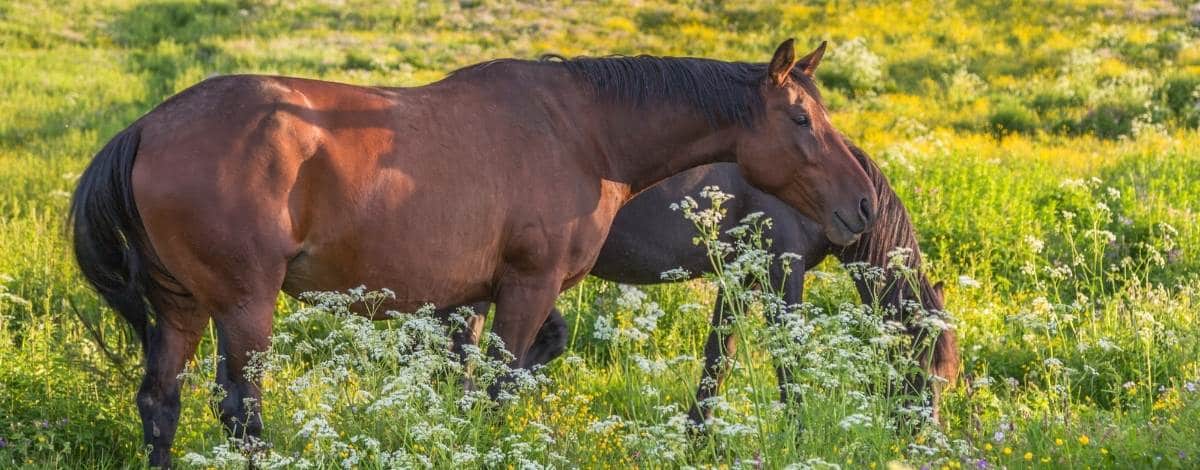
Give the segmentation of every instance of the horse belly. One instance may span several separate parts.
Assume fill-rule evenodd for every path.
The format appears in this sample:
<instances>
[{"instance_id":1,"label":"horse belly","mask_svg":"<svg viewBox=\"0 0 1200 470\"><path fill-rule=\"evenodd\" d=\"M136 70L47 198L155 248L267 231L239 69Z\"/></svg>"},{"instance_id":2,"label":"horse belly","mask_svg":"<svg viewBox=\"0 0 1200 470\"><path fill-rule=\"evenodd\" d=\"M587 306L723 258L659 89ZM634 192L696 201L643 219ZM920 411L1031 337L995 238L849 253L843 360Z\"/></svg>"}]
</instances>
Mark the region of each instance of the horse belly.
<instances>
[{"instance_id":1,"label":"horse belly","mask_svg":"<svg viewBox=\"0 0 1200 470\"><path fill-rule=\"evenodd\" d=\"M396 300L390 308L411 312L427 303L442 306L488 299L497 267L502 220L480 201L467 195L457 198L448 198L439 191L415 192L402 175L383 173L366 199L359 204L341 203L324 214L315 216L300 251L289 263L283 290L292 295L314 290L343 290L360 286L370 289L388 289L396 293Z\"/></svg>"}]
</instances>

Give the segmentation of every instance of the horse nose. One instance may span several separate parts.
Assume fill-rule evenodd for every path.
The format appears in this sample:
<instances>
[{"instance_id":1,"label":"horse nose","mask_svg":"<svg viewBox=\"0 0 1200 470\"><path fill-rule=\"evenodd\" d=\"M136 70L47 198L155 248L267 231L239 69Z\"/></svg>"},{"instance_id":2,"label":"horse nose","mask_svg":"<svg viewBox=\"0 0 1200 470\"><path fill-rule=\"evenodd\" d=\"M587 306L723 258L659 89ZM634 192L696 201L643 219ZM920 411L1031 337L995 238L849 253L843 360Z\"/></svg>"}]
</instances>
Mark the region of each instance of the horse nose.
<instances>
[{"instance_id":1,"label":"horse nose","mask_svg":"<svg viewBox=\"0 0 1200 470\"><path fill-rule=\"evenodd\" d=\"M859 214L865 224L868 224L874 220L875 214L875 209L867 197L860 200L859 207Z\"/></svg>"}]
</instances>

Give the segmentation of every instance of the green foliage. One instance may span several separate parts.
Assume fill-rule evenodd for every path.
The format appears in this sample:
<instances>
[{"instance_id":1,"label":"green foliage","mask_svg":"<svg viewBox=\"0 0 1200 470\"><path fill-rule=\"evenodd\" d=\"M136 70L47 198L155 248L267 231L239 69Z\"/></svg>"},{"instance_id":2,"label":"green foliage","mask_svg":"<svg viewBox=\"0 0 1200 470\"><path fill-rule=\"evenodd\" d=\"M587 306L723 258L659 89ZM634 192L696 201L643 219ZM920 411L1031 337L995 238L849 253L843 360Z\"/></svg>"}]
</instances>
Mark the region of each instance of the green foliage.
<instances>
[{"instance_id":1,"label":"green foliage","mask_svg":"<svg viewBox=\"0 0 1200 470\"><path fill-rule=\"evenodd\" d=\"M993 134L999 137L1015 132L1020 133L1029 133L1039 128L1038 116L1021 103L1014 100L1006 100L995 106L988 120L990 129Z\"/></svg>"},{"instance_id":2,"label":"green foliage","mask_svg":"<svg viewBox=\"0 0 1200 470\"><path fill-rule=\"evenodd\" d=\"M365 84L405 86L429 83L458 67L497 57L534 58L543 53L696 55L762 63L785 37L796 37L806 51L826 39L832 44L818 73L836 126L875 156L910 210L933 277L948 280L947 305L959 333L964 369L943 410L944 427L898 430L876 425L894 404L869 391L889 363L870 339L887 337L876 318L842 305L858 298L842 268L830 262L809 275L806 293L809 366L796 372L808 386L805 403L774 414L770 330L751 314L737 327L745 338L718 417L733 430L696 445L678 435L674 418L691 400L714 292L711 281L659 286L639 291L590 280L559 298L572 332L569 353L514 403L498 410L399 407L377 416L364 412L361 392L378 395L389 377L408 369L409 363L358 361L353 383L289 390L307 371L323 371L341 352L319 349L296 355L296 344L354 331L376 338L361 324L331 315L300 321L298 302L281 298L277 330L297 340L279 343L280 366L266 375L266 423L275 452L340 466L353 436L377 436L381 446L445 463L465 444L485 455L485 443L497 443L505 456L525 455L530 462L590 467L735 466L836 463L848 466L907 464L1066 467L1189 468L1196 467L1200 369L1200 115L1200 38L1181 3L1040 2L1015 9L1010 2L910 2L903 8L887 3L682 2L678 3L526 2L123 0L0 2L0 396L0 467L126 467L141 463L141 429L132 400L140 369L137 339L81 282L69 253L63 222L68 195L82 167L109 137L172 94L216 73L273 73ZM225 442L209 406L209 372L203 359L192 370L176 449L208 456ZM321 411L321 402L336 405L324 415L349 436L312 442L296 434L295 413ZM631 329L652 314L657 326L636 343L604 340L606 328ZM457 437L422 441L413 430L434 418L450 420ZM423 377L442 398L462 397L453 380ZM378 335L406 328L399 321L374 324ZM202 343L199 359L215 355L210 337ZM847 357L862 358L861 368L849 367Z\"/></svg>"},{"instance_id":3,"label":"green foliage","mask_svg":"<svg viewBox=\"0 0 1200 470\"><path fill-rule=\"evenodd\" d=\"M823 85L834 88L840 88L853 96L857 96L881 90L884 85L884 77L883 62L881 58L870 51L863 39L859 38L836 46L838 53L832 55L818 70L818 75Z\"/></svg>"},{"instance_id":4,"label":"green foliage","mask_svg":"<svg viewBox=\"0 0 1200 470\"><path fill-rule=\"evenodd\" d=\"M1165 105L1179 121L1181 125L1194 128L1200 125L1200 75L1175 74L1166 79L1160 88L1159 93Z\"/></svg>"},{"instance_id":5,"label":"green foliage","mask_svg":"<svg viewBox=\"0 0 1200 470\"><path fill-rule=\"evenodd\" d=\"M1133 130L1134 121L1140 113L1144 112L1144 108L1139 105L1131 103L1105 103L1090 111L1079 123L1078 132L1094 134L1099 137L1111 139L1130 135Z\"/></svg>"}]
</instances>

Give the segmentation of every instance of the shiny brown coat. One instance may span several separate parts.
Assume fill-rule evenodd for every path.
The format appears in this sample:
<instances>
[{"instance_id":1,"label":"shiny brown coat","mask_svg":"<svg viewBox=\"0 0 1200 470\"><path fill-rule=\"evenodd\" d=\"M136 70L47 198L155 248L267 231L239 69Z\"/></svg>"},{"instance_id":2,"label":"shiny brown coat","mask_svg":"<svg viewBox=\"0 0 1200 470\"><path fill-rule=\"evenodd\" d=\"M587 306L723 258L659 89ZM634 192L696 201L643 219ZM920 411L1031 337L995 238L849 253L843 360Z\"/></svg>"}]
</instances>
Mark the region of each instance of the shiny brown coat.
<instances>
[{"instance_id":1,"label":"shiny brown coat","mask_svg":"<svg viewBox=\"0 0 1200 470\"><path fill-rule=\"evenodd\" d=\"M251 356L269 346L273 309L278 292L345 289L361 285L395 291L390 310L411 311L424 304L451 305L488 300L498 305L493 328L522 368L528 348L559 292L582 280L592 266L618 209L634 194L677 172L715 161L736 161L748 180L820 222L831 241L850 244L874 222L875 190L830 123L811 77L825 46L797 61L790 39L778 48L769 65L655 57L488 62L457 71L443 81L416 88L372 88L286 77L232 76L209 79L164 102L113 139L84 172L72 202L75 253L85 277L143 336L148 369L137 399L152 465L167 465L179 411L178 375L211 317L224 344L222 419L231 434L257 436L261 429L258 386L243 373Z\"/></svg>"}]
</instances>

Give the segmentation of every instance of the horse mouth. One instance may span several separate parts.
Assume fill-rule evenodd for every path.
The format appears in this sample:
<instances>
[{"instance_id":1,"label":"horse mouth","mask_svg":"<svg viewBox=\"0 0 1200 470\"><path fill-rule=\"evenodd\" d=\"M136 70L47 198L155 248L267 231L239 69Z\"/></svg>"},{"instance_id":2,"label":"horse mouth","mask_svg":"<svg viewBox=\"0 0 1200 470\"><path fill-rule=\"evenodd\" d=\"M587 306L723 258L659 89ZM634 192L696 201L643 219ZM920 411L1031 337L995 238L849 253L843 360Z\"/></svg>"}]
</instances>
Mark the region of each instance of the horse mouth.
<instances>
[{"instance_id":1,"label":"horse mouth","mask_svg":"<svg viewBox=\"0 0 1200 470\"><path fill-rule=\"evenodd\" d=\"M864 232L865 225L857 229L851 227L849 223L842 217L838 211L834 211L834 217L836 221L840 224L840 229L844 230L850 234L854 235L858 235Z\"/></svg>"}]
</instances>

